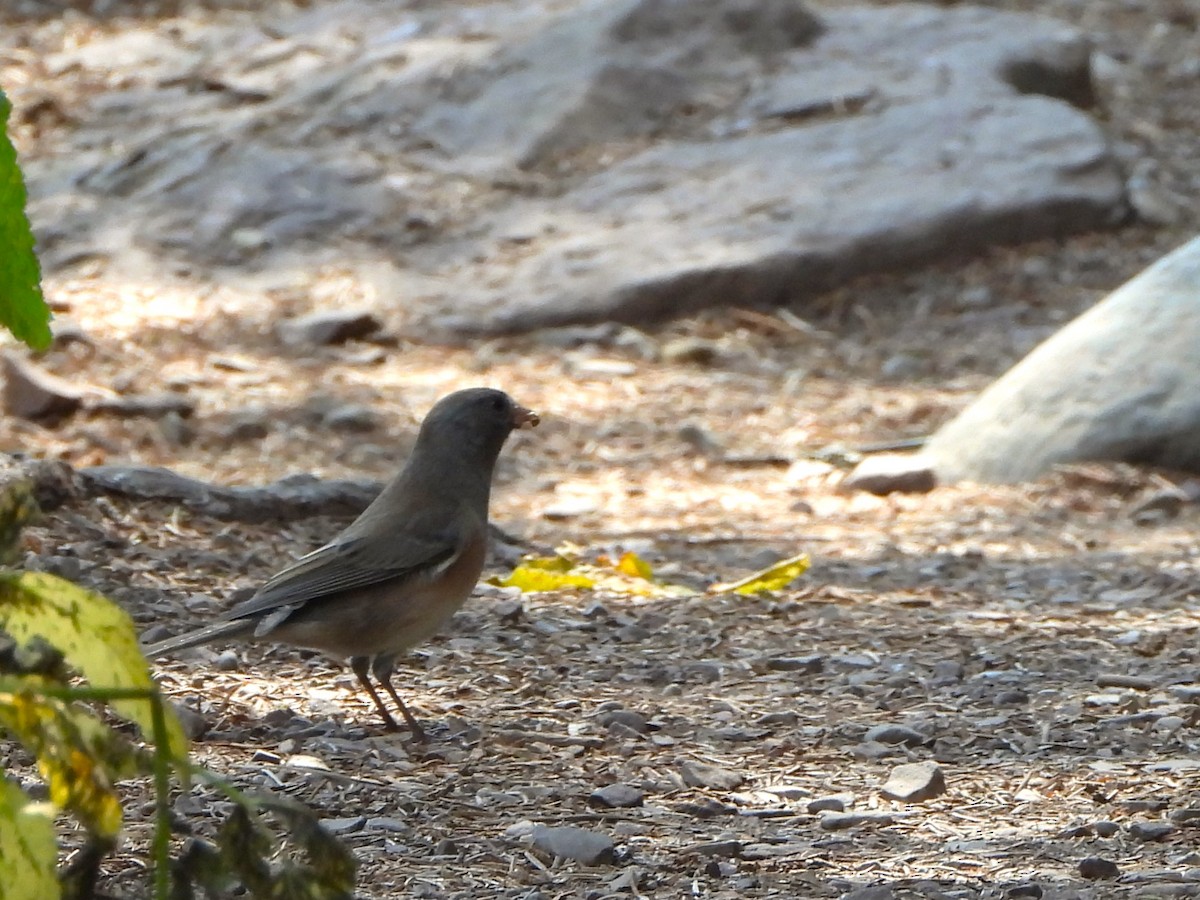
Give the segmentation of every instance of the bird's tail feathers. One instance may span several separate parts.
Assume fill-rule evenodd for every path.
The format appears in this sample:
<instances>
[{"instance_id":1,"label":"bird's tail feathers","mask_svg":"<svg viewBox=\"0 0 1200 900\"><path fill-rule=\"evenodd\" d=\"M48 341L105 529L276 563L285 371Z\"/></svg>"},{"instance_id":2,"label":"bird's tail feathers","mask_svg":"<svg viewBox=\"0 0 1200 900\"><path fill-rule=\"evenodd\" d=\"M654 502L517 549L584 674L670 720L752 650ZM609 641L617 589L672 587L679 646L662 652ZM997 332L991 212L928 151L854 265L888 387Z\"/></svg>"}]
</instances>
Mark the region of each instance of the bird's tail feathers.
<instances>
[{"instance_id":1,"label":"bird's tail feathers","mask_svg":"<svg viewBox=\"0 0 1200 900\"><path fill-rule=\"evenodd\" d=\"M159 641L144 648L144 653L149 659L172 654L177 651L201 645L223 638L237 638L249 636L253 631L255 622L244 619L237 619L217 623Z\"/></svg>"}]
</instances>

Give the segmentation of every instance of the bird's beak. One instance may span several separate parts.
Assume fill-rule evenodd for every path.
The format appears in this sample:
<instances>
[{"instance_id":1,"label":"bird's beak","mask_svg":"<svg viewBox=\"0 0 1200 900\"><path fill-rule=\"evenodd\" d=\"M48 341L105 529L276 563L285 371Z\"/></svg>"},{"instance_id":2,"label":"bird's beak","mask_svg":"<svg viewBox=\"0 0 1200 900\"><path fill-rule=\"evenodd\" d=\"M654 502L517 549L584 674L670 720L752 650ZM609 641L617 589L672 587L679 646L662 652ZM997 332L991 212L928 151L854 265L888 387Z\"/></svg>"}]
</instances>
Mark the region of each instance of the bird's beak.
<instances>
[{"instance_id":1,"label":"bird's beak","mask_svg":"<svg viewBox=\"0 0 1200 900\"><path fill-rule=\"evenodd\" d=\"M513 424L514 428L532 428L537 426L540 421L540 417L536 412L518 405L513 409Z\"/></svg>"}]
</instances>

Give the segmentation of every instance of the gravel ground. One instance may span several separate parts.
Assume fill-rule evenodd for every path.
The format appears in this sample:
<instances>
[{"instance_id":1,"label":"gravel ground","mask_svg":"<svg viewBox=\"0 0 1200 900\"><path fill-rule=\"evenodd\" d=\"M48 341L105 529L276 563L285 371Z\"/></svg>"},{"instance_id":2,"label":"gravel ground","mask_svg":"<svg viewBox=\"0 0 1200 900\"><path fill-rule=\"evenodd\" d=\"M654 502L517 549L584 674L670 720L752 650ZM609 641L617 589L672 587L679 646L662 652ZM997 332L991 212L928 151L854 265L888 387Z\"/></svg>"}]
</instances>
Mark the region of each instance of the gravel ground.
<instances>
[{"instance_id":1,"label":"gravel ground","mask_svg":"<svg viewBox=\"0 0 1200 900\"><path fill-rule=\"evenodd\" d=\"M559 332L450 348L423 344L381 309L391 340L294 354L272 337L281 311L230 285L197 294L171 284L117 284L98 272L47 273L48 296L90 339L59 345L40 360L62 377L127 393L177 387L198 405L184 422L81 414L52 426L0 421L2 446L83 465L129 461L163 465L212 481L253 485L301 470L328 477L389 477L434 398L461 385L496 384L544 414L543 426L512 441L501 468L493 518L535 549L573 542L588 556L634 548L668 581L702 588L804 550L814 566L788 590L755 599L720 593L656 599L609 591L522 596L486 588L445 634L411 655L399 680L434 736L424 748L380 731L348 671L318 655L215 647L160 667L168 694L201 716L197 758L241 784L282 790L313 806L356 849L362 897L1183 897L1200 895L1200 865L1190 812L1199 807L1196 504L1135 516L1172 475L1097 465L1064 470L1038 484L1009 488L947 487L927 496L884 499L837 494L841 470L818 451L925 435L1043 337L1193 233L1200 182L1200 39L1194 2L994 3L1073 20L1097 36L1102 118L1134 175L1135 199L1146 218L1114 232L994 251L981 258L859 282L789 316L733 310L641 330L617 329L569 347ZM191 625L341 527L324 518L273 526L217 522L168 506L111 499L70 505L29 531L31 564L61 570L121 601L142 627ZM70 142L70 112L94 86L35 77L37 50L163 15L218 16L230 4L116 2L60 17L61 3L4 4L0 80L18 105L17 137L24 154ZM106 866L103 890L116 897L144 896L145 784L128 784L129 838ZM609 860L593 867L554 858L532 842L529 824L586 828L613 842ZM879 790L898 764L936 762L947 790L923 803L889 800ZM176 807L203 834L220 807L199 787ZM365 432L328 425L328 409L362 408L376 417ZM592 793L618 783L641 795L641 805L607 809ZM325 270L306 286L317 304L353 289ZM1088 857L1115 863L1119 878L1091 880L1080 872ZM839 806L860 819L826 820ZM35 116L27 99L53 99Z\"/></svg>"}]
</instances>

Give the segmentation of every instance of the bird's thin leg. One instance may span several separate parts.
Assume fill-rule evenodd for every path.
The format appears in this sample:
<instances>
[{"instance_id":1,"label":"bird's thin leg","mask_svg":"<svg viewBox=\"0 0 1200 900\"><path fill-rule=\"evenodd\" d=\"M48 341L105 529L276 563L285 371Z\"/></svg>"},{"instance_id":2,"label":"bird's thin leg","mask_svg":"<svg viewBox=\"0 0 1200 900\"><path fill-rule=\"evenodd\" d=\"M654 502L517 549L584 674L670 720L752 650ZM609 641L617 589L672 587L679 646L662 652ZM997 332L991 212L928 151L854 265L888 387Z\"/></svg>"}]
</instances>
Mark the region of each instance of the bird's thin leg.
<instances>
[{"instance_id":1,"label":"bird's thin leg","mask_svg":"<svg viewBox=\"0 0 1200 900\"><path fill-rule=\"evenodd\" d=\"M405 719L414 740L422 742L426 740L426 734L418 721L409 711L395 689L391 681L394 665L394 656L389 654L376 657L371 666L374 676L390 695Z\"/></svg>"},{"instance_id":2,"label":"bird's thin leg","mask_svg":"<svg viewBox=\"0 0 1200 900\"><path fill-rule=\"evenodd\" d=\"M392 731L399 730L399 726L388 711L371 682L369 673L371 661L370 657L364 656L358 656L350 658L350 667L371 698L384 722L387 730Z\"/></svg>"}]
</instances>

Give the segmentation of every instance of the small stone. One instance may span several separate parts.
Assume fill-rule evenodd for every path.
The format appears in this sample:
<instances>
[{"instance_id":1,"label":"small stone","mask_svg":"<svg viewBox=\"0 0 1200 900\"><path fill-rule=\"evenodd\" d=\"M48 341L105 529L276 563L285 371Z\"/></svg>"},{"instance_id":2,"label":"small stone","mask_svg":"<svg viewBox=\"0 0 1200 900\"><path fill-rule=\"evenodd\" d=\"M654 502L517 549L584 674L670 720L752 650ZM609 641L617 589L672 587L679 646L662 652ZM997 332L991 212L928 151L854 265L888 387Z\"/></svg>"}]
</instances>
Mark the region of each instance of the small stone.
<instances>
[{"instance_id":1,"label":"small stone","mask_svg":"<svg viewBox=\"0 0 1200 900\"><path fill-rule=\"evenodd\" d=\"M1113 861L1099 857L1087 857L1079 862L1079 872L1082 877L1091 880L1109 880L1118 878L1120 874L1120 869Z\"/></svg>"},{"instance_id":2,"label":"small stone","mask_svg":"<svg viewBox=\"0 0 1200 900\"><path fill-rule=\"evenodd\" d=\"M493 612L500 623L506 625L514 625L520 622L524 617L525 612L523 602L517 599L501 600L495 602L492 607Z\"/></svg>"},{"instance_id":3,"label":"small stone","mask_svg":"<svg viewBox=\"0 0 1200 900\"><path fill-rule=\"evenodd\" d=\"M1119 805L1125 811L1131 813L1143 813L1162 812L1168 807L1168 801L1161 799L1134 799L1132 800L1120 801ZM1189 760L1187 768L1192 768Z\"/></svg>"},{"instance_id":4,"label":"small stone","mask_svg":"<svg viewBox=\"0 0 1200 900\"><path fill-rule=\"evenodd\" d=\"M838 485L838 492L862 491L881 496L896 492L903 493L928 493L938 485L932 461L919 454L878 454L865 457Z\"/></svg>"},{"instance_id":5,"label":"small stone","mask_svg":"<svg viewBox=\"0 0 1200 900\"><path fill-rule=\"evenodd\" d=\"M1135 822L1128 826L1129 834L1136 839L1145 842L1156 842L1164 839L1174 832L1174 826L1167 822L1157 821L1150 822Z\"/></svg>"},{"instance_id":6,"label":"small stone","mask_svg":"<svg viewBox=\"0 0 1200 900\"><path fill-rule=\"evenodd\" d=\"M271 414L264 409L253 407L234 411L229 414L226 420L217 430L217 434L222 440L232 442L251 442L266 438L270 431L268 423Z\"/></svg>"},{"instance_id":7,"label":"small stone","mask_svg":"<svg viewBox=\"0 0 1200 900\"><path fill-rule=\"evenodd\" d=\"M799 717L797 713L790 711L778 711L764 714L755 719L754 724L761 727L782 726L791 726L797 724Z\"/></svg>"},{"instance_id":8,"label":"small stone","mask_svg":"<svg viewBox=\"0 0 1200 900\"><path fill-rule=\"evenodd\" d=\"M1043 897L1044 891L1042 887L1034 881L1026 883L1012 886L1006 889L1004 896L1006 900L1039 900Z\"/></svg>"},{"instance_id":9,"label":"small stone","mask_svg":"<svg viewBox=\"0 0 1200 900\"><path fill-rule=\"evenodd\" d=\"M943 772L937 764L930 762L922 762L899 765L893 769L887 781L881 789L881 794L886 798L903 802L914 803L924 802L945 793L946 787Z\"/></svg>"},{"instance_id":10,"label":"small stone","mask_svg":"<svg viewBox=\"0 0 1200 900\"><path fill-rule=\"evenodd\" d=\"M364 830L391 833L407 833L412 831L412 826L400 819L392 817L372 817L367 819Z\"/></svg>"},{"instance_id":11,"label":"small stone","mask_svg":"<svg viewBox=\"0 0 1200 900\"><path fill-rule=\"evenodd\" d=\"M683 674L688 678L707 683L719 682L722 677L722 666L719 662L699 660L686 663L682 668Z\"/></svg>"},{"instance_id":12,"label":"small stone","mask_svg":"<svg viewBox=\"0 0 1200 900\"><path fill-rule=\"evenodd\" d=\"M679 851L684 854L692 854L711 857L734 858L739 857L742 853L742 843L735 839L722 840L705 842L690 845Z\"/></svg>"},{"instance_id":13,"label":"small stone","mask_svg":"<svg viewBox=\"0 0 1200 900\"><path fill-rule=\"evenodd\" d=\"M351 833L362 830L367 821L365 816L347 817L322 819L320 823L324 829L334 835Z\"/></svg>"},{"instance_id":14,"label":"small stone","mask_svg":"<svg viewBox=\"0 0 1200 900\"><path fill-rule=\"evenodd\" d=\"M785 800L798 800L808 798L812 796L812 791L802 785L788 784L780 784L764 788L763 791Z\"/></svg>"},{"instance_id":15,"label":"small stone","mask_svg":"<svg viewBox=\"0 0 1200 900\"><path fill-rule=\"evenodd\" d=\"M79 581L83 568L82 562L78 557L70 556L51 556L40 559L40 570L70 581Z\"/></svg>"},{"instance_id":16,"label":"small stone","mask_svg":"<svg viewBox=\"0 0 1200 900\"><path fill-rule=\"evenodd\" d=\"M852 748L852 754L857 758L867 760L875 760L892 754L896 752L893 746L886 745L876 741L865 741Z\"/></svg>"},{"instance_id":17,"label":"small stone","mask_svg":"<svg viewBox=\"0 0 1200 900\"><path fill-rule=\"evenodd\" d=\"M706 429L696 423L686 423L679 427L677 434L679 439L690 445L693 450L707 457L718 458L723 452L723 448L720 442Z\"/></svg>"},{"instance_id":18,"label":"small stone","mask_svg":"<svg viewBox=\"0 0 1200 900\"><path fill-rule=\"evenodd\" d=\"M227 650L221 652L214 660L212 664L213 668L219 671L227 672L238 671L241 667L241 662L237 653L233 650Z\"/></svg>"},{"instance_id":19,"label":"small stone","mask_svg":"<svg viewBox=\"0 0 1200 900\"><path fill-rule=\"evenodd\" d=\"M1145 677L1121 674L1102 674L1096 677L1096 685L1101 688L1124 688L1143 691L1153 689L1157 683L1152 679Z\"/></svg>"},{"instance_id":20,"label":"small stone","mask_svg":"<svg viewBox=\"0 0 1200 900\"><path fill-rule=\"evenodd\" d=\"M435 846L433 852L433 856L457 856L460 851L459 845L453 840L449 838L442 838Z\"/></svg>"},{"instance_id":21,"label":"small stone","mask_svg":"<svg viewBox=\"0 0 1200 900\"><path fill-rule=\"evenodd\" d=\"M284 321L277 325L276 332L282 342L291 347L314 347L340 343L373 335L383 327L380 321L372 312L357 310L333 310L318 312Z\"/></svg>"},{"instance_id":22,"label":"small stone","mask_svg":"<svg viewBox=\"0 0 1200 900\"><path fill-rule=\"evenodd\" d=\"M589 805L597 807L616 808L632 808L642 806L644 801L644 793L637 788L627 784L615 783L597 789L590 794L588 800Z\"/></svg>"},{"instance_id":23,"label":"small stone","mask_svg":"<svg viewBox=\"0 0 1200 900\"><path fill-rule=\"evenodd\" d=\"M573 860L585 865L598 865L611 864L615 858L615 848L611 839L604 834L573 826L563 826L549 827L537 825L532 829L533 845L543 852L555 857Z\"/></svg>"},{"instance_id":24,"label":"small stone","mask_svg":"<svg viewBox=\"0 0 1200 900\"><path fill-rule=\"evenodd\" d=\"M922 746L928 742L928 738L920 732L910 727L898 724L889 723L875 726L869 729L865 736L864 740L888 744L903 744L910 747Z\"/></svg>"},{"instance_id":25,"label":"small stone","mask_svg":"<svg viewBox=\"0 0 1200 900\"><path fill-rule=\"evenodd\" d=\"M843 797L834 795L817 798L807 804L806 811L811 814L815 814L823 812L832 812L841 813L845 811L845 802Z\"/></svg>"},{"instance_id":26,"label":"small stone","mask_svg":"<svg viewBox=\"0 0 1200 900\"><path fill-rule=\"evenodd\" d=\"M1119 833L1120 827L1118 823L1106 820L1102 820L1092 824L1091 829L1096 835L1105 838L1111 837Z\"/></svg>"},{"instance_id":27,"label":"small stone","mask_svg":"<svg viewBox=\"0 0 1200 900\"><path fill-rule=\"evenodd\" d=\"M895 900L896 894L891 885L883 884L879 885L871 885L855 888L841 895L840 900Z\"/></svg>"},{"instance_id":28,"label":"small stone","mask_svg":"<svg viewBox=\"0 0 1200 900\"><path fill-rule=\"evenodd\" d=\"M1155 730L1169 734L1175 733L1186 725L1186 720L1182 716L1174 715L1167 715L1158 719L1154 726Z\"/></svg>"},{"instance_id":29,"label":"small stone","mask_svg":"<svg viewBox=\"0 0 1200 900\"><path fill-rule=\"evenodd\" d=\"M169 627L162 624L155 624L146 629L140 636L140 640L143 645L150 645L158 642L170 637L174 636L174 630Z\"/></svg>"},{"instance_id":30,"label":"small stone","mask_svg":"<svg viewBox=\"0 0 1200 900\"><path fill-rule=\"evenodd\" d=\"M808 655L797 657L775 657L767 658L764 662L765 668L771 671L800 672L807 674L817 674L823 671L824 665L824 657L819 655Z\"/></svg>"},{"instance_id":31,"label":"small stone","mask_svg":"<svg viewBox=\"0 0 1200 900\"><path fill-rule=\"evenodd\" d=\"M687 815L702 819L707 819L719 816L738 815L739 811L737 807L731 804L721 802L712 797L706 797L696 802L687 802L674 805L672 809L680 814Z\"/></svg>"},{"instance_id":32,"label":"small stone","mask_svg":"<svg viewBox=\"0 0 1200 900\"><path fill-rule=\"evenodd\" d=\"M819 820L819 827L824 830L831 831L838 831L865 825L877 825L884 826L892 824L894 820L891 815L878 813L846 813L830 812L821 816Z\"/></svg>"},{"instance_id":33,"label":"small stone","mask_svg":"<svg viewBox=\"0 0 1200 900\"><path fill-rule=\"evenodd\" d=\"M961 682L965 674L964 666L959 662L952 660L945 660L935 663L931 681L933 686L945 686Z\"/></svg>"},{"instance_id":34,"label":"small stone","mask_svg":"<svg viewBox=\"0 0 1200 900\"><path fill-rule=\"evenodd\" d=\"M995 696L993 701L995 706L1017 706L1026 705L1029 701L1029 697L1027 693L1018 689L1011 689L998 692Z\"/></svg>"},{"instance_id":35,"label":"small stone","mask_svg":"<svg viewBox=\"0 0 1200 900\"><path fill-rule=\"evenodd\" d=\"M381 427L381 420L378 414L368 406L358 405L348 405L333 409L324 414L321 421L323 425L333 431L363 433L374 431Z\"/></svg>"},{"instance_id":36,"label":"small stone","mask_svg":"<svg viewBox=\"0 0 1200 900\"><path fill-rule=\"evenodd\" d=\"M1172 811L1169 815L1170 820L1176 824L1187 827L1193 827L1200 826L1200 808L1184 808Z\"/></svg>"},{"instance_id":37,"label":"small stone","mask_svg":"<svg viewBox=\"0 0 1200 900\"><path fill-rule=\"evenodd\" d=\"M719 790L734 790L744 782L744 778L741 774L727 768L691 761L686 761L680 765L680 773L685 784L691 787L703 787Z\"/></svg>"},{"instance_id":38,"label":"small stone","mask_svg":"<svg viewBox=\"0 0 1200 900\"><path fill-rule=\"evenodd\" d=\"M867 654L852 654L841 654L831 657L831 662L839 667L854 670L866 670L874 668L878 665L879 659Z\"/></svg>"},{"instance_id":39,"label":"small stone","mask_svg":"<svg viewBox=\"0 0 1200 900\"><path fill-rule=\"evenodd\" d=\"M617 709L604 712L598 715L596 720L599 725L609 729L618 724L640 734L648 733L651 729L648 721L645 716L633 710Z\"/></svg>"}]
</instances>

